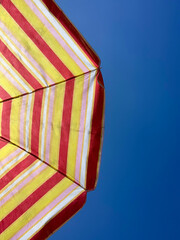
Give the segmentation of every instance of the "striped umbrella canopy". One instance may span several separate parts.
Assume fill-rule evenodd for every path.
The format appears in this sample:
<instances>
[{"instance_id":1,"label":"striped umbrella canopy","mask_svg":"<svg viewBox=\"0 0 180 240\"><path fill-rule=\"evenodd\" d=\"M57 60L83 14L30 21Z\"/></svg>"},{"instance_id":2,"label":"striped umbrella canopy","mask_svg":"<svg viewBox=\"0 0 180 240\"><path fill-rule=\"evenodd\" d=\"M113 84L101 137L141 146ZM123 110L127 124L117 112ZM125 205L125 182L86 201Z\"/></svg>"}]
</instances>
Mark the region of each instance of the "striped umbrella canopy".
<instances>
[{"instance_id":1,"label":"striped umbrella canopy","mask_svg":"<svg viewBox=\"0 0 180 240\"><path fill-rule=\"evenodd\" d=\"M0 0L0 7L0 239L4 240L31 239L45 239L76 213L85 203L87 191L94 189L97 181L102 144L104 111L104 88L102 76L100 70L100 60L93 50L56 4L50 0Z\"/></svg>"}]
</instances>

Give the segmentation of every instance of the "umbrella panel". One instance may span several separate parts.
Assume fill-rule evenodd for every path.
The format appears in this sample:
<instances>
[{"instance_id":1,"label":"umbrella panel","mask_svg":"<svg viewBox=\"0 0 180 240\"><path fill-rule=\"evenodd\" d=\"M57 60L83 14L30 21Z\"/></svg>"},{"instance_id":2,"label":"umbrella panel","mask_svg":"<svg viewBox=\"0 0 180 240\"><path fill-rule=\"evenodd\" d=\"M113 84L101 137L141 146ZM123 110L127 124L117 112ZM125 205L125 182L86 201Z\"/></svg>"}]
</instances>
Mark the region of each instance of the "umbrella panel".
<instances>
[{"instance_id":1,"label":"umbrella panel","mask_svg":"<svg viewBox=\"0 0 180 240\"><path fill-rule=\"evenodd\" d=\"M0 230L2 239L45 239L81 208L86 198L86 190L93 190L97 182L101 152L104 121L104 87L102 77L99 69L100 60L82 36L53 1L47 0L2 0L0 4L0 211Z\"/></svg>"},{"instance_id":2,"label":"umbrella panel","mask_svg":"<svg viewBox=\"0 0 180 240\"><path fill-rule=\"evenodd\" d=\"M1 209L0 220L0 227L1 239L45 239L50 235L73 215L82 207L85 202L86 196L85 190L60 173L55 170L46 164L25 151L17 147L12 144L0 139L0 166L1 164L0 174L1 178L0 183L0 199L1 197L0 205Z\"/></svg>"}]
</instances>

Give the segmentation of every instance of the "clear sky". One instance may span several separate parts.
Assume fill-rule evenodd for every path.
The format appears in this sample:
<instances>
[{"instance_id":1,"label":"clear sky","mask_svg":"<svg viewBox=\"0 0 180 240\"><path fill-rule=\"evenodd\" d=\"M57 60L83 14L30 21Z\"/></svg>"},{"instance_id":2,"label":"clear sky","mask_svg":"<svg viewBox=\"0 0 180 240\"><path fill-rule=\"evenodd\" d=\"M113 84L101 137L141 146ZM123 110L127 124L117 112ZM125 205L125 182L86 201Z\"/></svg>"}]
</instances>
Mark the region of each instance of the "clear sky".
<instances>
[{"instance_id":1,"label":"clear sky","mask_svg":"<svg viewBox=\"0 0 180 240\"><path fill-rule=\"evenodd\" d=\"M133 240L180 240L180 234L180 97L180 15L180 0L113 0L109 1L103 0L55 0L95 50L101 58L102 71L105 83L106 95L105 133L100 173L98 184L96 190L88 194L87 201L81 211L77 214L56 233L49 239L54 240L60 239L65 240L104 240L108 239Z\"/></svg>"}]
</instances>

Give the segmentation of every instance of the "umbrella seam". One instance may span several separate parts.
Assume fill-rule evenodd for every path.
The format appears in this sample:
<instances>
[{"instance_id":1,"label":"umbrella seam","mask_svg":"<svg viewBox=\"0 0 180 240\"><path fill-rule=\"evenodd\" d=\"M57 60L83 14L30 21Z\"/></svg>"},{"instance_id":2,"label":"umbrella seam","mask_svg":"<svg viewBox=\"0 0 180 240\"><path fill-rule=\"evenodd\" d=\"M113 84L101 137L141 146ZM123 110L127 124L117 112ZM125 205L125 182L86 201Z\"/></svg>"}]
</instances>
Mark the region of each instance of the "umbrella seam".
<instances>
[{"instance_id":1,"label":"umbrella seam","mask_svg":"<svg viewBox=\"0 0 180 240\"><path fill-rule=\"evenodd\" d=\"M97 71L101 69L99 66L98 68L96 68L93 70L80 74L76 76L74 76L70 78L60 82L52 84L51 85L36 89L33 91L29 92L16 96L3 100L0 101L0 103L7 102L5 101L10 101L14 99L19 98L24 96L29 95L38 91L53 87L54 86L60 85L60 84L68 82L76 78L83 76L92 72ZM103 87L102 85L99 86ZM99 81L98 83L100 84Z\"/></svg>"},{"instance_id":2,"label":"umbrella seam","mask_svg":"<svg viewBox=\"0 0 180 240\"><path fill-rule=\"evenodd\" d=\"M71 181L78 185L79 186L86 191L89 191L86 189L78 183L73 179L70 178L70 177L63 173L59 170L58 170L41 159L32 153L27 151L23 148L12 142L5 138L1 136L0 135L0 139L4 140L13 145L21 149L37 159L45 164L56 171L57 172L58 172L67 178Z\"/></svg>"}]
</instances>

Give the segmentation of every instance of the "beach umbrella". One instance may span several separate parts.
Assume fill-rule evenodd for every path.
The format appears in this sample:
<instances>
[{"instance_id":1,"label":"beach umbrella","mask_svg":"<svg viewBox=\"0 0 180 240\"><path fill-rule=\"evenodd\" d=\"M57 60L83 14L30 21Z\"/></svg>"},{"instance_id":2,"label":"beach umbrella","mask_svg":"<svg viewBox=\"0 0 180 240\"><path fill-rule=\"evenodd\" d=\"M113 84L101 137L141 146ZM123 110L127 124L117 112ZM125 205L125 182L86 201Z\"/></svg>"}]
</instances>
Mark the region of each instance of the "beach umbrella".
<instances>
[{"instance_id":1,"label":"beach umbrella","mask_svg":"<svg viewBox=\"0 0 180 240\"><path fill-rule=\"evenodd\" d=\"M94 189L97 181L101 154L104 120L104 88L102 76L100 70L100 61L97 55L60 9L53 0L0 0L0 7L0 239L6 240L11 239L46 239L81 208L85 202L87 191Z\"/></svg>"}]
</instances>

